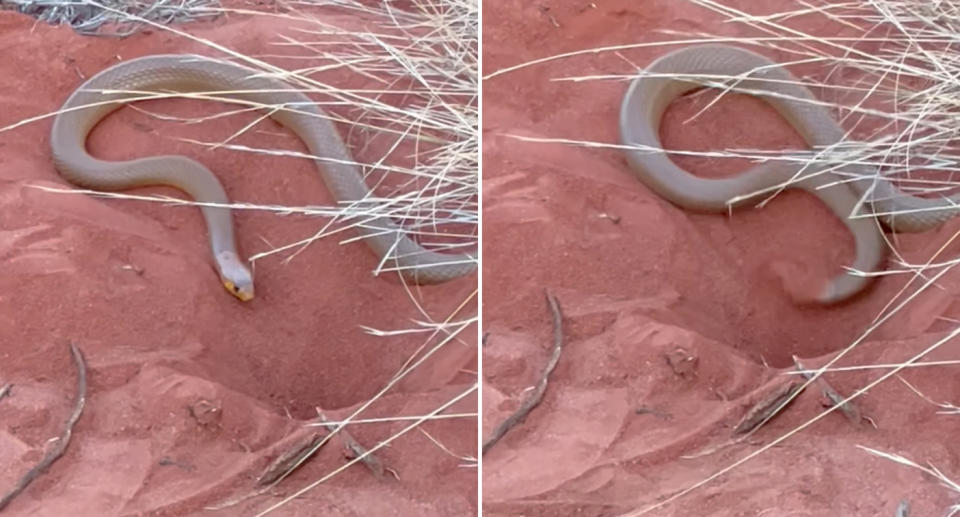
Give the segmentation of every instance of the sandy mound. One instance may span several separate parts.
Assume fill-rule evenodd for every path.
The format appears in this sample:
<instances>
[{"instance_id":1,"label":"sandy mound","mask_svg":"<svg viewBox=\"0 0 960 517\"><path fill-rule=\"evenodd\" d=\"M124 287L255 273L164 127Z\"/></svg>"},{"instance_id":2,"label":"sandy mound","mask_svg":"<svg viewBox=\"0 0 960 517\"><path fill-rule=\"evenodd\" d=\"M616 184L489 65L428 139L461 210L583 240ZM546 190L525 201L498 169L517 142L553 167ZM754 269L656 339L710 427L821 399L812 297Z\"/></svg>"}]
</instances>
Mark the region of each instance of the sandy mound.
<instances>
[{"instance_id":1,"label":"sandy mound","mask_svg":"<svg viewBox=\"0 0 960 517\"><path fill-rule=\"evenodd\" d=\"M550 351L551 324L542 289L549 288L565 312L566 345L542 406L484 457L484 515L617 515L650 506L720 470L824 410L819 389L806 390L787 411L747 442L717 450L749 407L782 384L794 354L815 367L855 339L905 283L904 277L886 277L853 303L827 309L798 307L787 297L775 271L796 266L805 279L829 278L852 258L852 238L815 198L792 190L760 210L742 210L729 217L685 213L647 190L632 174L617 151L519 141L509 135L618 143L617 116L626 83L614 81L550 82L561 77L630 73L666 50L654 47L551 61L490 78L484 82L484 324L484 436L517 406L539 375ZM956 424L894 378L859 400L860 409L877 424L854 427L838 412L719 479L649 515L893 515L901 499L909 498L915 515L939 515L953 500L948 490L916 471L870 455L855 445L900 453L920 463L931 462L955 479L960 475L960 458L952 445ZM670 29L739 35L741 28L686 2L616 2L572 4L543 9L520 3L484 11L484 74L546 56L589 48L666 39L653 30ZM683 123L709 101L702 96L673 104L660 131L667 147L697 150L798 148L804 143L774 111L756 99L730 95L691 123ZM952 273L875 332L840 365L902 362L946 335L957 312L957 275ZM935 401L957 401L960 384L947 366L904 372L903 377ZM907 260L925 261L960 225L957 221L933 232L899 237ZM704 177L734 174L748 166L743 160L684 158L677 162ZM864 371L827 376L836 389L848 395L884 371ZM843 34L819 16L794 19L798 27L822 34ZM957 358L958 344L947 344L927 360ZM770 13L789 9L790 3L764 6ZM752 2L723 2L747 9ZM798 73L823 73L813 65Z\"/></svg>"},{"instance_id":2,"label":"sandy mound","mask_svg":"<svg viewBox=\"0 0 960 517\"><path fill-rule=\"evenodd\" d=\"M424 334L411 334L389 339L370 336L360 325L399 330L425 318L393 275L371 276L377 260L362 243L340 245L331 238L313 244L288 263L278 254L257 262L257 300L242 305L225 293L212 270L202 219L195 208L50 193L34 186L65 186L50 162L48 143L50 118L0 134L0 256L5 261L0 283L0 381L14 383L12 395L0 402L3 492L39 458L47 440L58 435L72 405L75 374L67 343L78 343L89 362L89 398L67 454L8 508L8 515L188 515L252 492L254 480L320 407L333 419L344 417L378 391L424 343ZM93 153L107 159L171 153L190 155L219 173L233 201L300 206L331 204L331 198L309 161L224 150L208 151L175 138L220 141L260 116L253 112L193 125L158 120L126 107L97 128L88 143ZM0 12L0 46L7 49L2 67L7 87L0 94L0 126L56 110L83 78L117 61L155 53L214 53L198 43L156 29L124 40L81 37L67 28L53 28L12 12ZM362 466L352 467L276 513L282 515L466 515L476 512L476 473L415 429L377 454L400 477L377 480ZM469 330L360 417L424 415L470 387L477 365L474 333ZM232 14L215 21L180 27L235 50L259 56L277 65L296 67L330 64L293 58L298 51L276 46L279 34L309 27L286 19ZM241 249L248 255L314 235L325 220L245 211L235 216ZM335 440L275 491L212 514L252 515L345 463L342 443ZM442 319L476 289L476 276L418 291L425 311ZM455 453L475 455L476 420L463 418L427 423L423 429ZM295 137L268 120L233 143L306 151ZM225 110L216 103L176 100L142 103L150 112L197 117ZM411 423L403 421L351 427L352 434L370 447ZM313 13L338 26L367 30L375 23L358 15L321 9ZM363 145L365 135L351 134L358 160L370 162L384 155L383 141ZM327 82L355 87L369 80L337 67L320 75ZM454 412L475 411L475 395L451 407ZM173 190L153 189L137 193L179 194Z\"/></svg>"}]
</instances>

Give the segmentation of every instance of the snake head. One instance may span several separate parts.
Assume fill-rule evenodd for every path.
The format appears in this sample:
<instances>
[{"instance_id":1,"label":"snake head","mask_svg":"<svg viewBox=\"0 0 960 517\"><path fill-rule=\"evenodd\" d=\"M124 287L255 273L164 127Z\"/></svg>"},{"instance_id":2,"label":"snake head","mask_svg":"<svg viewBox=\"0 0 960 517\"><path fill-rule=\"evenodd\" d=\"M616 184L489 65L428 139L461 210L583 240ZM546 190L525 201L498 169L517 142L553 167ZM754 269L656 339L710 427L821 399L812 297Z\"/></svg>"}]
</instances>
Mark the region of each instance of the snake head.
<instances>
[{"instance_id":1,"label":"snake head","mask_svg":"<svg viewBox=\"0 0 960 517\"><path fill-rule=\"evenodd\" d=\"M220 252L217 256L217 268L219 272L222 283L228 292L237 298L241 301L248 301L254 298L254 290L252 273L240 260L235 252Z\"/></svg>"}]
</instances>

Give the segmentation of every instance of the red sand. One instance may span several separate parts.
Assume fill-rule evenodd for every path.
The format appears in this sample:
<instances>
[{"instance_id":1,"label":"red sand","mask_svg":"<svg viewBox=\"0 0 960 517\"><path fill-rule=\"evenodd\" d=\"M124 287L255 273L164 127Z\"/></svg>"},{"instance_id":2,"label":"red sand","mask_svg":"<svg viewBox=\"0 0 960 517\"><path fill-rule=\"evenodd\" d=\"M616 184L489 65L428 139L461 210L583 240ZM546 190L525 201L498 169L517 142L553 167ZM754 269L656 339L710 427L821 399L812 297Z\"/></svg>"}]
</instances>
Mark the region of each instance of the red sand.
<instances>
[{"instance_id":1,"label":"red sand","mask_svg":"<svg viewBox=\"0 0 960 517\"><path fill-rule=\"evenodd\" d=\"M188 515L252 492L254 479L300 428L321 406L330 418L342 418L378 391L423 343L423 335L377 338L362 331L361 324L384 329L408 328L412 319L423 319L395 278L370 276L377 261L362 243L342 246L330 238L314 244L287 264L277 255L257 263L257 299L241 305L222 289L211 267L204 228L198 209L43 192L29 185L65 186L51 164L48 146L50 118L0 134L0 254L5 264L0 283L0 383L14 383L12 395L0 401L1 493L39 459L48 439L58 435L72 406L75 374L67 343L77 343L88 358L89 398L66 455L12 503L5 515L61 516ZM0 12L0 47L7 49L2 65L6 88L0 95L0 126L56 110L81 80L122 58L168 52L210 52L201 45L158 30L123 40L85 37L9 12ZM220 150L208 152L173 137L220 141L259 116L255 113L192 126L160 122L126 107L96 129L90 140L91 151L107 159L177 152L195 157L219 173L234 201L292 205L329 204L332 200L309 161ZM364 466L354 466L271 515L467 515L476 513L477 473L414 430L377 454L399 477L377 481ZM426 414L470 387L477 367L475 332L469 330L360 417ZM274 44L297 25L288 20L235 15L179 28L248 54L294 53ZM267 249L264 238L277 246L312 235L325 220L244 211L236 216L241 249L249 254ZM336 439L270 495L253 498L211 515L253 515L344 463L342 444ZM422 428L455 453L476 455L476 421L470 418L431 422ZM419 291L432 317L441 319L476 289L476 276ZM234 143L305 150L298 140L271 122L261 122L255 135L243 135ZM214 102L156 101L143 106L160 113L199 116L224 109ZM362 444L373 446L410 422L353 426L350 431ZM366 28L372 21L327 10L315 12L341 27ZM330 83L357 86L365 81L340 70L319 76ZM194 417L189 409L210 402L220 413ZM456 412L476 411L474 395L451 408ZM380 156L375 145L356 156L361 162ZM305 61L266 60L285 66L307 66ZM154 188L140 193L178 193Z\"/></svg>"},{"instance_id":2,"label":"red sand","mask_svg":"<svg viewBox=\"0 0 960 517\"><path fill-rule=\"evenodd\" d=\"M742 210L729 217L685 213L649 191L632 174L617 151L518 141L507 134L618 143L617 118L625 82L549 82L558 77L629 73L666 51L656 47L549 61L484 81L484 333L483 436L517 406L538 377L549 353L552 328L542 289L551 289L565 310L566 345L542 405L483 458L484 515L615 516L652 505L718 471L821 412L823 398L815 386L748 442L707 453L727 440L747 408L780 383L794 353L810 365L819 365L852 341L905 283L904 277L885 278L854 302L834 308L801 308L790 301L773 271L785 264L812 279L826 279L852 258L852 239L822 204L807 194L790 191L761 210ZM958 496L917 471L868 454L856 444L905 455L921 464L931 462L954 480L960 479L960 456L954 442L960 422L919 398L894 378L857 400L861 410L879 426L854 428L838 411L725 476L647 515L689 516L804 515L893 515L901 499L910 499L913 515L940 515ZM614 0L606 3L552 3L549 9L521 2L499 3L484 10L484 75L529 60L588 48L669 39L657 29L747 35L747 31L687 2ZM702 97L678 101L669 111L661 132L666 146L679 149L796 148L804 143L775 112L756 99L730 96L689 125L682 122L705 104ZM871 335L842 365L901 362L945 336L960 312L955 271ZM903 372L903 377L934 400L960 403L960 387L954 368L938 367ZM960 227L957 220L937 231L898 237L907 260L925 260ZM704 176L735 173L747 165L741 160L680 159L681 166ZM865 371L827 376L836 389L848 395L885 371ZM821 18L808 15L791 22L819 35L837 30ZM679 349L697 359L687 371L675 372L666 359ZM957 358L960 344L950 342L927 359ZM767 13L799 7L783 1L763 4ZM757 13L756 1L724 2ZM821 78L824 70L800 69Z\"/></svg>"}]
</instances>

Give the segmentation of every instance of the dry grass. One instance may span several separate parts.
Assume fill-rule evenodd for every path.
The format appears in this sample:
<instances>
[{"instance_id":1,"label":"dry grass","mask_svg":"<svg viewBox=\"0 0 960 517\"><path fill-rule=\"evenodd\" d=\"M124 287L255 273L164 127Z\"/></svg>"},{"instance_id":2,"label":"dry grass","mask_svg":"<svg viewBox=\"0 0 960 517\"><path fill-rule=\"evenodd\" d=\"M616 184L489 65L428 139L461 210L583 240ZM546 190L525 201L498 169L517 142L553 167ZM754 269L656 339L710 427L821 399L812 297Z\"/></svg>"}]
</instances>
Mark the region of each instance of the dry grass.
<instances>
[{"instance_id":1,"label":"dry grass","mask_svg":"<svg viewBox=\"0 0 960 517\"><path fill-rule=\"evenodd\" d=\"M0 8L14 10L34 17L43 22L68 25L78 32L87 35L122 37L128 36L142 30L146 24L131 17L137 17L164 25L212 18L218 15L217 9L220 5L217 0L181 0L175 3L168 0L152 0L147 2L132 0L104 0L103 5L109 7L109 10L82 1L72 2L61 0L0 0Z\"/></svg>"},{"instance_id":2,"label":"dry grass","mask_svg":"<svg viewBox=\"0 0 960 517\"><path fill-rule=\"evenodd\" d=\"M859 448L871 454L918 470L941 482L942 485L954 493L960 496L960 484L952 480L931 463L925 466L919 464L901 455L881 451L867 447L858 445ZM950 517L960 512L960 504L951 505L945 517Z\"/></svg>"}]
</instances>

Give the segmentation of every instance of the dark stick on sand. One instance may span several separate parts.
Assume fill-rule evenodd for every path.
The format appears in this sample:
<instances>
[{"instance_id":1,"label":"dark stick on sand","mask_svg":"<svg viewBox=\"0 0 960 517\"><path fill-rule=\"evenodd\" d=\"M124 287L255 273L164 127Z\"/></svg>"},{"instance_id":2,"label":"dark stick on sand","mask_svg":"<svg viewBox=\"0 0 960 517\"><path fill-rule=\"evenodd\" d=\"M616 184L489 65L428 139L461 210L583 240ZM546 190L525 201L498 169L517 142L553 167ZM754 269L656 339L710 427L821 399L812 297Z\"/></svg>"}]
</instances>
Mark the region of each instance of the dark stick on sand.
<instances>
[{"instance_id":1,"label":"dark stick on sand","mask_svg":"<svg viewBox=\"0 0 960 517\"><path fill-rule=\"evenodd\" d=\"M42 459L21 478L14 488L0 499L0 510L2 510L38 476L63 455L71 439L73 427L81 416L85 403L87 385L86 384L86 365L81 352L76 345L71 344L71 352L77 370L76 397L74 409L65 424L64 433L56 440L56 445L47 452Z\"/></svg>"},{"instance_id":2,"label":"dark stick on sand","mask_svg":"<svg viewBox=\"0 0 960 517\"><path fill-rule=\"evenodd\" d=\"M511 429L521 423L532 410L540 404L546 390L549 376L557 365L563 345L562 314L558 302L550 293L546 291L545 295L553 317L554 340L552 353L537 384L525 401L521 404L519 408L501 423L493 432L491 436L482 446L481 457Z\"/></svg>"}]
</instances>

